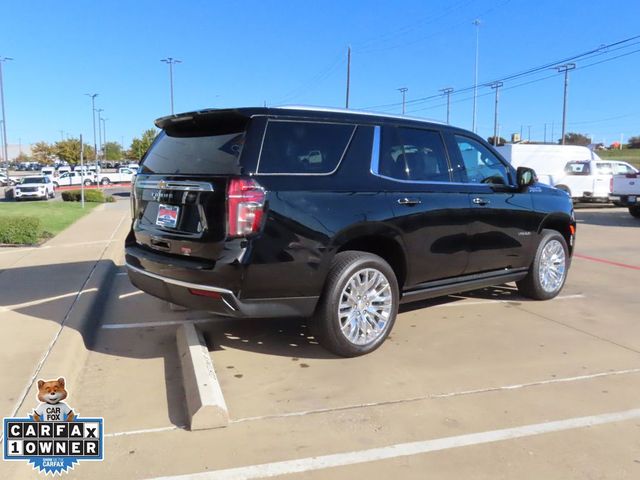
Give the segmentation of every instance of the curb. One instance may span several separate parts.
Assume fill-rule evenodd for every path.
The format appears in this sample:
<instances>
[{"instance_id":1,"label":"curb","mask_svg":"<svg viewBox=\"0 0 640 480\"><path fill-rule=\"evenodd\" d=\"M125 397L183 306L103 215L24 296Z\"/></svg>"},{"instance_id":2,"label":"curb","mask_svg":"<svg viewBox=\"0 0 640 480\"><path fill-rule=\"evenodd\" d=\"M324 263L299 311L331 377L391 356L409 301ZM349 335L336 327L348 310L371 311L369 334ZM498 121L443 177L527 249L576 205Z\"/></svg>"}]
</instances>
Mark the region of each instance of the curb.
<instances>
[{"instance_id":1,"label":"curb","mask_svg":"<svg viewBox=\"0 0 640 480\"><path fill-rule=\"evenodd\" d=\"M229 413L215 371L212 360L201 332L197 329L193 323L183 323L178 329L176 335L178 352L180 361L189 422L191 430L198 430L225 427L229 424Z\"/></svg>"},{"instance_id":2,"label":"curb","mask_svg":"<svg viewBox=\"0 0 640 480\"><path fill-rule=\"evenodd\" d=\"M46 379L64 376L73 391L73 386L77 384L95 338L102 315L102 310L108 298L115 277L116 263L122 254L120 238L124 238L129 227L128 222L123 221L117 228L109 244L94 266L62 324L61 328L48 354L42 361L40 368L28 389L25 399L35 398L37 387L36 380L40 378ZM31 411L30 404L25 401L17 412L26 414Z\"/></svg>"}]
</instances>

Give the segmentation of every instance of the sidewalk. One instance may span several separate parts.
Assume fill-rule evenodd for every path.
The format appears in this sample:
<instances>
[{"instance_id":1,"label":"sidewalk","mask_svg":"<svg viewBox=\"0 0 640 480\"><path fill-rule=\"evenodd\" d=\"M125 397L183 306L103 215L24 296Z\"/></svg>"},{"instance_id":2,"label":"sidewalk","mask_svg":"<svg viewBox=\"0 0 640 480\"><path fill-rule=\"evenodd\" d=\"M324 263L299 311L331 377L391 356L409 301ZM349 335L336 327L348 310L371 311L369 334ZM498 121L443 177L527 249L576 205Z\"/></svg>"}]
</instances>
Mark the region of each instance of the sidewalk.
<instances>
[{"instance_id":1,"label":"sidewalk","mask_svg":"<svg viewBox=\"0 0 640 480\"><path fill-rule=\"evenodd\" d=\"M122 243L129 227L129 200L123 199L111 204L103 204L39 248L0 248L0 376L3 380L3 395L0 399L0 413L3 417L27 412L36 402L36 398L25 398L30 387L39 376L53 374L49 368L40 371L54 344L64 342L66 354L75 360L74 368L82 368L83 331L64 332L84 323L72 318L74 314L85 314L91 310L77 311L79 305L89 305L100 290L101 284L96 282L99 272L112 272L113 263L122 264ZM51 362L57 370L55 375L68 376L73 374L66 362Z\"/></svg>"}]
</instances>

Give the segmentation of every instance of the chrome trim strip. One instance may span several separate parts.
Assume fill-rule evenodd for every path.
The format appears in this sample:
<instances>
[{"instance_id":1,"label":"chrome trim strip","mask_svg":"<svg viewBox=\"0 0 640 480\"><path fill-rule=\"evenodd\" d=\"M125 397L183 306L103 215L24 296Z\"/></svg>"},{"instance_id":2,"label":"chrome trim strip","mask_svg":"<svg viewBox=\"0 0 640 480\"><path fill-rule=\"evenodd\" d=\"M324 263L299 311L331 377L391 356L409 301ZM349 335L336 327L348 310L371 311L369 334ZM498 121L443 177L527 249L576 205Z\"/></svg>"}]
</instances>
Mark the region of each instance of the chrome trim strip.
<instances>
[{"instance_id":1,"label":"chrome trim strip","mask_svg":"<svg viewBox=\"0 0 640 480\"><path fill-rule=\"evenodd\" d=\"M207 182L187 181L172 180L168 181L162 180L140 180L135 182L135 186L144 189L174 190L181 191L189 191L214 192L214 186Z\"/></svg>"},{"instance_id":2,"label":"chrome trim strip","mask_svg":"<svg viewBox=\"0 0 640 480\"><path fill-rule=\"evenodd\" d=\"M187 288L197 289L221 293L232 296L237 301L237 298L233 292L227 289L206 285L191 283L169 278L143 270L126 263L126 268L127 268L143 275L168 283Z\"/></svg>"},{"instance_id":3,"label":"chrome trim strip","mask_svg":"<svg viewBox=\"0 0 640 480\"><path fill-rule=\"evenodd\" d=\"M270 119L267 122L263 135L258 161L256 167L256 171L255 175L266 176L329 176L335 173L339 169L355 135L358 125L345 122L314 121L310 120L292 120ZM332 171L325 173L272 173L270 172L266 173L259 170L262 155L262 151L268 127L270 122L294 123L330 124L352 126L353 128L352 132L339 160L336 166Z\"/></svg>"}]
</instances>

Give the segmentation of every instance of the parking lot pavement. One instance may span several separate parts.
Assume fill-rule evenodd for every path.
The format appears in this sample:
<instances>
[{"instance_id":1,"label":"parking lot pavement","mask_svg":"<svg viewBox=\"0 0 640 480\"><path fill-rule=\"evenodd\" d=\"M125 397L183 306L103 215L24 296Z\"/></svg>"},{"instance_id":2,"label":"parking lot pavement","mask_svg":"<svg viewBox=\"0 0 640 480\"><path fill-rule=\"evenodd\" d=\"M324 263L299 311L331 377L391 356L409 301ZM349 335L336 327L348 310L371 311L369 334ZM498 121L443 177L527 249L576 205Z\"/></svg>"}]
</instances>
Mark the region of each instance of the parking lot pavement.
<instances>
[{"instance_id":1,"label":"parking lot pavement","mask_svg":"<svg viewBox=\"0 0 640 480\"><path fill-rule=\"evenodd\" d=\"M2 331L0 338L0 377L3 381L4 394L0 399L0 411L7 416L16 413L23 403L26 390L32 382L48 352L60 333L61 325L67 318L87 280L112 240L122 241L116 235L129 217L127 202L106 204L80 220L40 248L0 248L0 324ZM88 289L84 294L95 295L97 289ZM25 403L31 405L35 399L28 398Z\"/></svg>"},{"instance_id":2,"label":"parking lot pavement","mask_svg":"<svg viewBox=\"0 0 640 480\"><path fill-rule=\"evenodd\" d=\"M557 299L545 302L530 301L518 296L512 285L486 289L404 307L389 340L375 353L355 359L338 358L325 352L310 335L304 320L229 320L194 311L177 311L132 287L122 269L116 274L102 320L102 325L77 385L73 385L70 403L82 414L104 416L107 434L105 462L81 464L68 478L152 478L199 474L193 478L261 478L281 474L283 478L425 478L426 474L439 478L637 478L640 474L640 400L640 335L637 287L640 276L634 246L640 242L640 226L617 214L624 209L587 209L577 212L579 224L577 251L565 289ZM175 338L178 323L194 321L205 335L231 418L228 428L189 432ZM24 465L12 465L10 478L28 478Z\"/></svg>"}]
</instances>

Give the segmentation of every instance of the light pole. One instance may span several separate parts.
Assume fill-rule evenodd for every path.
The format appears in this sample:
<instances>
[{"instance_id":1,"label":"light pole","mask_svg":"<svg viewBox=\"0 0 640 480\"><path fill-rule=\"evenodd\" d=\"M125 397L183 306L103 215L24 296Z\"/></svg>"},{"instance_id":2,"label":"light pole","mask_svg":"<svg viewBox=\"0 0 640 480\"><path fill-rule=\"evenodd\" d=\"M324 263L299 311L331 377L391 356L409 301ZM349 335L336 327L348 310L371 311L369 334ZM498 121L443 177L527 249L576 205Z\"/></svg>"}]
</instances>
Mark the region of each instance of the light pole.
<instances>
[{"instance_id":1,"label":"light pole","mask_svg":"<svg viewBox=\"0 0 640 480\"><path fill-rule=\"evenodd\" d=\"M100 94L96 93L92 94L88 93L84 95L91 97L92 107L93 130L94 150L94 160L97 160L97 152L96 135L95 114L96 109L95 108L95 98Z\"/></svg>"},{"instance_id":2,"label":"light pole","mask_svg":"<svg viewBox=\"0 0 640 480\"><path fill-rule=\"evenodd\" d=\"M164 58L160 61L166 63L169 65L170 89L170 96L171 114L174 115L174 104L173 81L173 65L175 64L182 63L181 60L175 59L171 57Z\"/></svg>"},{"instance_id":3,"label":"light pole","mask_svg":"<svg viewBox=\"0 0 640 480\"><path fill-rule=\"evenodd\" d=\"M5 164L5 168L8 175L8 148L6 130L6 118L4 98L3 79L3 73L2 68L4 62L14 60L10 57L4 57L0 56L0 102L2 113L2 141L3 155Z\"/></svg>"},{"instance_id":4,"label":"light pole","mask_svg":"<svg viewBox=\"0 0 640 480\"><path fill-rule=\"evenodd\" d=\"M492 89L495 89L495 101L494 124L494 128L493 145L496 146L498 145L498 115L499 93L499 88L504 84L498 81L493 83L490 85Z\"/></svg>"},{"instance_id":5,"label":"light pole","mask_svg":"<svg viewBox=\"0 0 640 480\"><path fill-rule=\"evenodd\" d=\"M103 146L104 160L108 160L108 154L107 150L108 146L107 145L106 128L106 124L107 118L102 118L101 121L102 123L103 133L102 137L103 141Z\"/></svg>"},{"instance_id":6,"label":"light pole","mask_svg":"<svg viewBox=\"0 0 640 480\"><path fill-rule=\"evenodd\" d=\"M103 150L102 130L101 127L101 113L105 110L98 108L100 109L96 109L96 111L98 115L98 145L100 148L100 152L104 151Z\"/></svg>"},{"instance_id":7,"label":"light pole","mask_svg":"<svg viewBox=\"0 0 640 480\"><path fill-rule=\"evenodd\" d=\"M450 125L450 95L454 90L453 88L449 87L445 88L440 90L447 98L447 106L446 123Z\"/></svg>"},{"instance_id":8,"label":"light pole","mask_svg":"<svg viewBox=\"0 0 640 480\"><path fill-rule=\"evenodd\" d=\"M476 127L477 105L477 95L478 73L479 46L479 27L481 23L480 19L475 19L472 23L476 28L476 46L475 51L474 74L473 103L473 105L472 131L476 134Z\"/></svg>"},{"instance_id":9,"label":"light pole","mask_svg":"<svg viewBox=\"0 0 640 480\"><path fill-rule=\"evenodd\" d=\"M406 93L408 90L408 88L404 87L396 89L401 92L402 96L402 113L404 116L405 112L405 105Z\"/></svg>"},{"instance_id":10,"label":"light pole","mask_svg":"<svg viewBox=\"0 0 640 480\"><path fill-rule=\"evenodd\" d=\"M563 105L562 128L562 133L561 144L564 145L565 143L566 114L567 106L568 79L568 72L576 68L575 63L569 63L556 67L559 73L564 73L564 88Z\"/></svg>"}]
</instances>

